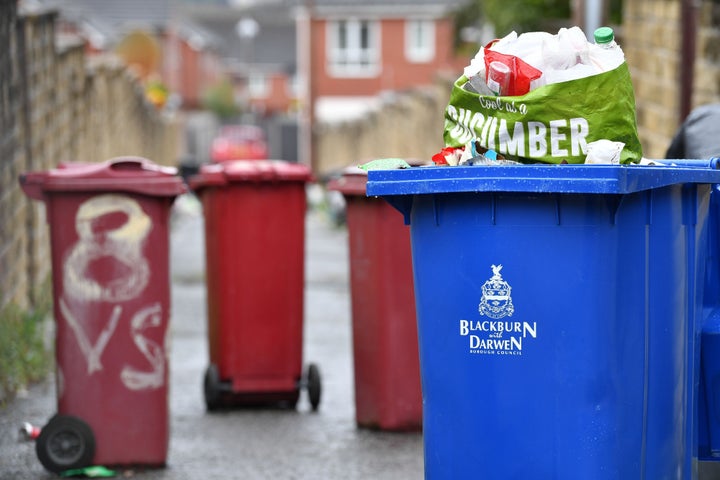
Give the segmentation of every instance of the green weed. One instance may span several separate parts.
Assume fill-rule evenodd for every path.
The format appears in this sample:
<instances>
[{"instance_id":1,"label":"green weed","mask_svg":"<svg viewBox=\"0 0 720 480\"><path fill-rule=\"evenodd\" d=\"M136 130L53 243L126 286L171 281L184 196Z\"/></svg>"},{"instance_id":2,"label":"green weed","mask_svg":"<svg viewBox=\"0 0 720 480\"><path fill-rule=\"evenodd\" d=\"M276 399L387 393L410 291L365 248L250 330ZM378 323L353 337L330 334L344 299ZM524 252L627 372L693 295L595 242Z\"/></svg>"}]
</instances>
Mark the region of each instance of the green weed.
<instances>
[{"instance_id":1,"label":"green weed","mask_svg":"<svg viewBox=\"0 0 720 480\"><path fill-rule=\"evenodd\" d=\"M51 310L50 293L44 293L38 296L43 299L32 311L24 310L13 304L8 305L0 310L0 406L12 398L18 390L33 382L46 377L53 364L51 352L45 341L45 331L46 321Z\"/></svg>"}]
</instances>

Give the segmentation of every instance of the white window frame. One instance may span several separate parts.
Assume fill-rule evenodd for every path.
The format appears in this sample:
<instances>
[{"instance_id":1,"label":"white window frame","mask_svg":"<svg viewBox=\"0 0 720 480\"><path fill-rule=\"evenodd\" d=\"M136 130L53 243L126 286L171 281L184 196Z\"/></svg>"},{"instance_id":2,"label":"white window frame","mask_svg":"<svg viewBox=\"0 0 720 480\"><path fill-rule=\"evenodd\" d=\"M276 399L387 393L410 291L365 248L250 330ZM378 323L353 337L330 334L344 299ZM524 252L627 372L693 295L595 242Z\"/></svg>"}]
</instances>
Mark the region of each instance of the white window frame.
<instances>
[{"instance_id":1,"label":"white window frame","mask_svg":"<svg viewBox=\"0 0 720 480\"><path fill-rule=\"evenodd\" d=\"M381 70L380 59L380 26L378 21L363 19L352 18L331 20L327 22L326 36L327 70L330 76L340 78L365 78L378 76ZM340 30L344 25L346 33L346 44L343 49L340 45ZM362 27L367 27L367 45L363 48L361 38Z\"/></svg>"},{"instance_id":2,"label":"white window frame","mask_svg":"<svg viewBox=\"0 0 720 480\"><path fill-rule=\"evenodd\" d=\"M250 98L267 98L270 94L270 82L268 77L265 73L259 72L254 72L247 77L248 87L248 91Z\"/></svg>"},{"instance_id":3,"label":"white window frame","mask_svg":"<svg viewBox=\"0 0 720 480\"><path fill-rule=\"evenodd\" d=\"M293 98L297 98L301 96L302 91L301 84L301 77L296 73L288 77L286 83L286 91L289 97Z\"/></svg>"},{"instance_id":4,"label":"white window frame","mask_svg":"<svg viewBox=\"0 0 720 480\"><path fill-rule=\"evenodd\" d=\"M435 22L429 19L413 19L405 21L405 56L408 61L412 63L426 63L432 61L435 56L436 33Z\"/></svg>"}]
</instances>

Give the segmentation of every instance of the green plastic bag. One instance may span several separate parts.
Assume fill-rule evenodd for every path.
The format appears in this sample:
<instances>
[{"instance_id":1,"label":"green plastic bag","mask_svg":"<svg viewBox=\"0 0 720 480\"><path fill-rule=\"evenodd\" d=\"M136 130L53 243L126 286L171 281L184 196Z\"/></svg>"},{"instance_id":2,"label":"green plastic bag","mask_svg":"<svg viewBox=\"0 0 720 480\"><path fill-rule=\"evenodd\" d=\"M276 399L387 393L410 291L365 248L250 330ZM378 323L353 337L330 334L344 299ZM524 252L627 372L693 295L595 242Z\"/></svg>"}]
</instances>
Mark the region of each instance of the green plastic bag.
<instances>
[{"instance_id":1,"label":"green plastic bag","mask_svg":"<svg viewBox=\"0 0 720 480\"><path fill-rule=\"evenodd\" d=\"M463 75L453 85L450 100L445 112L444 140L447 147L461 147L476 138L482 147L496 151L507 158L528 163L585 163L588 143L604 139L625 144L620 157L620 163L637 163L642 157L642 149L637 132L634 92L627 64L623 62L618 68L593 76L539 87L522 96L487 96L464 90L463 85L468 81Z\"/></svg>"}]
</instances>

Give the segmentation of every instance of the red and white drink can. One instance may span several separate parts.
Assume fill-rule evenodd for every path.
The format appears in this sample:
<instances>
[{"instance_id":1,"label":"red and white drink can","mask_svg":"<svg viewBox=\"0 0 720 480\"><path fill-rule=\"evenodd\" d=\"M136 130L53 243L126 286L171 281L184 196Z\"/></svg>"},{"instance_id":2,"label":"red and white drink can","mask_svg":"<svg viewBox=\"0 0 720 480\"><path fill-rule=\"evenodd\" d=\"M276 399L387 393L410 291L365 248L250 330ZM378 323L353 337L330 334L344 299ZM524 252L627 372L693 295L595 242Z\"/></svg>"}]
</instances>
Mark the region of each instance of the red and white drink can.
<instances>
[{"instance_id":1,"label":"red and white drink can","mask_svg":"<svg viewBox=\"0 0 720 480\"><path fill-rule=\"evenodd\" d=\"M492 61L488 67L487 84L490 90L497 96L501 96L508 95L511 82L511 77L512 73L510 67L499 61Z\"/></svg>"}]
</instances>

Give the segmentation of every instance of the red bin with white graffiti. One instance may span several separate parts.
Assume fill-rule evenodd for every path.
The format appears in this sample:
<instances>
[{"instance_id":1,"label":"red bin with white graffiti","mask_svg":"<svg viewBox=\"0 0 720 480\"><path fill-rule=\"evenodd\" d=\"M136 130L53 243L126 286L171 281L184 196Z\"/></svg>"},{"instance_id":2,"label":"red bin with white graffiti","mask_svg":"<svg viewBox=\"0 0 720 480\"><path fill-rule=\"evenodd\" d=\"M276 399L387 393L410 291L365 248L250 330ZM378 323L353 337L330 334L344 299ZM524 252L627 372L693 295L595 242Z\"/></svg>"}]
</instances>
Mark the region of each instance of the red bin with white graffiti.
<instances>
[{"instance_id":1,"label":"red bin with white graffiti","mask_svg":"<svg viewBox=\"0 0 720 480\"><path fill-rule=\"evenodd\" d=\"M301 390L306 389L313 411L319 406L321 391L319 368L312 363L303 371L304 273L306 195L305 186L312 179L308 166L279 160L238 160L203 166L197 175L190 179L190 186L200 197L204 210L207 283L208 338L210 362L203 379L206 407L211 411L223 407L278 405L295 409Z\"/></svg>"},{"instance_id":2,"label":"red bin with white graffiti","mask_svg":"<svg viewBox=\"0 0 720 480\"><path fill-rule=\"evenodd\" d=\"M167 339L170 308L169 255L169 215L174 198L187 190L174 168L162 167L140 157L118 157L102 163L88 164L66 164L60 168L20 175L20 183L27 196L44 202L50 231L54 309L56 324L56 364L58 413L43 427L36 444L38 458L47 470L57 472L93 465L117 466L128 465L159 467L165 466L169 440Z\"/></svg>"}]
</instances>

